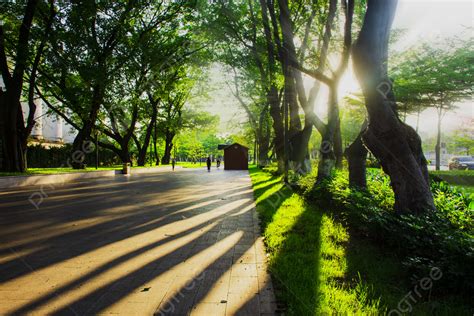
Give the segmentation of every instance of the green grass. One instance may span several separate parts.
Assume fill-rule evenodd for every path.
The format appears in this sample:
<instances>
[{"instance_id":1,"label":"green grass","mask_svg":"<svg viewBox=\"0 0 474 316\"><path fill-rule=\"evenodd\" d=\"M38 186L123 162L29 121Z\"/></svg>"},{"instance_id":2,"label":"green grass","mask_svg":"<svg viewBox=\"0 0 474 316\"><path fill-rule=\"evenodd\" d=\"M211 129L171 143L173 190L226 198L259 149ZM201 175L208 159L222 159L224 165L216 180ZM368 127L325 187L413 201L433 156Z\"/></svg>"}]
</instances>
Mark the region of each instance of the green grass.
<instances>
[{"instance_id":1,"label":"green grass","mask_svg":"<svg viewBox=\"0 0 474 316\"><path fill-rule=\"evenodd\" d=\"M118 170L122 170L122 165L115 165L117 166L101 167L95 170L95 167L89 167L85 169L60 168L29 168L25 173L7 172L0 172L0 177L11 176L17 176L40 175L49 175L76 172L90 172L99 171ZM159 168L171 166L172 165L166 165L152 166L148 165L142 166L132 166L132 171L133 169L154 168Z\"/></svg>"},{"instance_id":2,"label":"green grass","mask_svg":"<svg viewBox=\"0 0 474 316\"><path fill-rule=\"evenodd\" d=\"M58 174L76 172L91 172L98 171L117 170L121 169L121 166L113 166L111 167L100 167L99 169L91 168L83 169L61 168L30 168L24 173L1 172L0 173L0 177L9 176L18 176L33 175Z\"/></svg>"},{"instance_id":3,"label":"green grass","mask_svg":"<svg viewBox=\"0 0 474 316\"><path fill-rule=\"evenodd\" d=\"M474 186L472 185L451 185L451 187L452 187L463 193L467 195L474 194Z\"/></svg>"},{"instance_id":4,"label":"green grass","mask_svg":"<svg viewBox=\"0 0 474 316\"><path fill-rule=\"evenodd\" d=\"M466 194L470 194L474 193L474 170L452 170L448 171L430 171L430 175L449 183L453 187L462 192Z\"/></svg>"},{"instance_id":5,"label":"green grass","mask_svg":"<svg viewBox=\"0 0 474 316\"><path fill-rule=\"evenodd\" d=\"M376 315L389 313L414 287L409 281L410 277L395 255L386 251L381 247L351 232L345 224L337 220L331 210L321 209L316 205L310 205L298 194L283 185L280 178L251 166L250 171L258 212L261 219L264 239L269 255L269 268L274 281L278 300L286 305L287 315L322 315L341 314ZM456 298L432 299L428 301L428 293L413 305L413 315L431 315L434 307L438 315L471 315L468 307Z\"/></svg>"},{"instance_id":6,"label":"green grass","mask_svg":"<svg viewBox=\"0 0 474 316\"><path fill-rule=\"evenodd\" d=\"M474 177L474 170L445 170L443 171L431 171L428 173L435 175L443 175L462 176L467 176Z\"/></svg>"},{"instance_id":7,"label":"green grass","mask_svg":"<svg viewBox=\"0 0 474 316\"><path fill-rule=\"evenodd\" d=\"M198 162L194 163L190 162L179 162L175 165L178 166L180 166L184 168L206 168L206 163L204 162L200 163ZM215 163L213 163L212 168L216 167ZM221 164L222 169L223 168L223 164Z\"/></svg>"}]
</instances>

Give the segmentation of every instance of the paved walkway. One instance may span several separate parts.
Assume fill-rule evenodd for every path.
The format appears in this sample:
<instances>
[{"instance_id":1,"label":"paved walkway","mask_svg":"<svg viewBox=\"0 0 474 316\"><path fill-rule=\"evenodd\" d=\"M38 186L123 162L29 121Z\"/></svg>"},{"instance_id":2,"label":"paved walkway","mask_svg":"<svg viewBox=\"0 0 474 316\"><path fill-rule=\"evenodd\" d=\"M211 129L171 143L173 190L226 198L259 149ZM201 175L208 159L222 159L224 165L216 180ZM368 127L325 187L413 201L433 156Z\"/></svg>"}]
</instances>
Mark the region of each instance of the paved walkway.
<instances>
[{"instance_id":1,"label":"paved walkway","mask_svg":"<svg viewBox=\"0 0 474 316\"><path fill-rule=\"evenodd\" d=\"M260 237L250 180L247 172L214 170L210 174L203 169L178 169L174 172L166 170L150 175L125 176L66 185L0 192L0 314L73 315L111 314L134 315L273 315L275 310L273 290L266 269L263 245Z\"/></svg>"}]
</instances>

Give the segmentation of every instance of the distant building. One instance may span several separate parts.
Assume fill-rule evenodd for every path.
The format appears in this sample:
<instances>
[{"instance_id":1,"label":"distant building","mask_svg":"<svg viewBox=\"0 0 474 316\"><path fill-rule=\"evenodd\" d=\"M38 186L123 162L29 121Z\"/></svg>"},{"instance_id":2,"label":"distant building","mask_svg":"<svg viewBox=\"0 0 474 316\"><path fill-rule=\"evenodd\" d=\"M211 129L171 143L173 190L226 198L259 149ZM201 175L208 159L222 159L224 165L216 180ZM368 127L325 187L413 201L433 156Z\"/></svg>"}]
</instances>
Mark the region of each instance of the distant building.
<instances>
[{"instance_id":1,"label":"distant building","mask_svg":"<svg viewBox=\"0 0 474 316\"><path fill-rule=\"evenodd\" d=\"M47 107L42 100L38 98L34 101L37 107L34 118L36 122L31 133L29 144L33 145L40 144L45 147L58 147L62 146L66 143L72 143L75 136L75 130L68 124L64 122L62 118L54 114L50 114ZM23 113L26 121L29 111L28 105L26 102L22 102Z\"/></svg>"},{"instance_id":2,"label":"distant building","mask_svg":"<svg viewBox=\"0 0 474 316\"><path fill-rule=\"evenodd\" d=\"M46 147L58 147L62 146L66 143L72 143L74 139L76 132L70 125L64 122L61 118L54 114L50 114L46 105L39 97L34 101L37 108L34 117L36 122L31 133L29 144L40 144ZM21 102L25 122L28 119L29 109L27 102ZM0 89L5 90L6 87L0 74Z\"/></svg>"}]
</instances>

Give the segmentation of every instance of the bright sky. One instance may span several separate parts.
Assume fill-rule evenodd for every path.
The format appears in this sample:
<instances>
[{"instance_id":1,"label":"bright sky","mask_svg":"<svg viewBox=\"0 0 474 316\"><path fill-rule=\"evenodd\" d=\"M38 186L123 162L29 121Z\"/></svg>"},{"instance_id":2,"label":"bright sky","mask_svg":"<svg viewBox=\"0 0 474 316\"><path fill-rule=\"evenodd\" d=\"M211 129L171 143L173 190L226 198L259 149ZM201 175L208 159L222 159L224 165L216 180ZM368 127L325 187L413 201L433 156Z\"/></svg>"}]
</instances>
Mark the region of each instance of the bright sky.
<instances>
[{"instance_id":1,"label":"bright sky","mask_svg":"<svg viewBox=\"0 0 474 316\"><path fill-rule=\"evenodd\" d=\"M468 0L461 1L445 0L399 0L399 2L393 27L397 29L407 29L406 35L392 48L399 50L404 50L417 43L420 39L434 41L436 37L465 36L473 35L466 32L466 27L473 27L474 10L472 1ZM226 75L219 66L212 70L213 82L219 87L213 96L209 103L209 110L221 116L221 130L226 133L236 129L238 123L246 120L245 114L224 83ZM460 122L465 122L474 118L474 104L471 100L458 104L459 108L456 112L446 114L443 123L443 131L450 131L460 126ZM437 115L434 111L428 110L423 112L420 121L420 134L425 135L434 135L433 123ZM356 91L360 88L350 68L341 82L340 94L341 99L347 93ZM327 96L327 90L323 88L315 111L322 116L325 111ZM408 117L407 122L415 127L416 117ZM310 79L306 83L307 87L312 87L312 83Z\"/></svg>"},{"instance_id":2,"label":"bright sky","mask_svg":"<svg viewBox=\"0 0 474 316\"><path fill-rule=\"evenodd\" d=\"M458 1L446 0L442 1L414 0L405 0L400 2L394 24L394 28L406 28L408 31L405 38L395 45L395 49L400 50L405 49L416 43L419 39L436 41L436 37L449 37L453 36L468 37L473 35L472 32L467 32L466 27L473 27L474 7L472 1ZM474 103L470 100L457 104L458 108L455 112L447 113L443 121L443 131L448 132L467 124L474 118ZM437 117L435 110L426 110L422 115L420 121L420 134L433 136L435 132L434 123ZM407 117L407 123L416 126L416 116Z\"/></svg>"}]
</instances>

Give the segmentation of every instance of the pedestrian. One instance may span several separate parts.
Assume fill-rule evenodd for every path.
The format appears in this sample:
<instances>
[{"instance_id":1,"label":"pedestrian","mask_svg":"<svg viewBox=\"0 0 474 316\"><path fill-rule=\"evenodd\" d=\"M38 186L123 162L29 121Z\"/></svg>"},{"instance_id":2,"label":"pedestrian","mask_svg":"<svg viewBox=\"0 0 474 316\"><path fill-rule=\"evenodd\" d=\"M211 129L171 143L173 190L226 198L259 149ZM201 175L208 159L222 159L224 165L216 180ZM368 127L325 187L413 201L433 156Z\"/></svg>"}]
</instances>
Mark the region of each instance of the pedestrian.
<instances>
[{"instance_id":1,"label":"pedestrian","mask_svg":"<svg viewBox=\"0 0 474 316\"><path fill-rule=\"evenodd\" d=\"M210 172L211 168L211 159L209 155L206 161L208 172Z\"/></svg>"},{"instance_id":2,"label":"pedestrian","mask_svg":"<svg viewBox=\"0 0 474 316\"><path fill-rule=\"evenodd\" d=\"M172 169L174 172L176 162L175 158L173 158L172 161Z\"/></svg>"},{"instance_id":3,"label":"pedestrian","mask_svg":"<svg viewBox=\"0 0 474 316\"><path fill-rule=\"evenodd\" d=\"M216 162L217 170L220 166L221 162L219 158L218 158Z\"/></svg>"}]
</instances>

